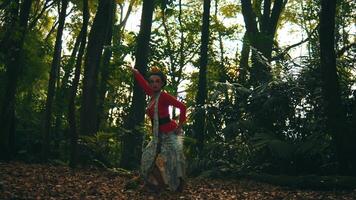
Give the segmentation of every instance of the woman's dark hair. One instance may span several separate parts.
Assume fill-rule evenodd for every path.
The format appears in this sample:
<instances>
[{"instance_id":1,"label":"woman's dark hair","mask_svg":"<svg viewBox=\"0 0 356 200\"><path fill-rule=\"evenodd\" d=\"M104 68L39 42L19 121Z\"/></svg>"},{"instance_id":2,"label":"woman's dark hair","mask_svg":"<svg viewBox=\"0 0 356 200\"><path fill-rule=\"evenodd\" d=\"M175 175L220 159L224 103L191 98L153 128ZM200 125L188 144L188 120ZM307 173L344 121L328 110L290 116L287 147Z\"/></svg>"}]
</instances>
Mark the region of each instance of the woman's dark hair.
<instances>
[{"instance_id":1,"label":"woman's dark hair","mask_svg":"<svg viewBox=\"0 0 356 200\"><path fill-rule=\"evenodd\" d=\"M158 68L156 67L152 67L150 71L149 71L147 76L148 78L153 75L156 75L160 77L163 84L162 87L164 87L166 85L167 81L166 75Z\"/></svg>"}]
</instances>

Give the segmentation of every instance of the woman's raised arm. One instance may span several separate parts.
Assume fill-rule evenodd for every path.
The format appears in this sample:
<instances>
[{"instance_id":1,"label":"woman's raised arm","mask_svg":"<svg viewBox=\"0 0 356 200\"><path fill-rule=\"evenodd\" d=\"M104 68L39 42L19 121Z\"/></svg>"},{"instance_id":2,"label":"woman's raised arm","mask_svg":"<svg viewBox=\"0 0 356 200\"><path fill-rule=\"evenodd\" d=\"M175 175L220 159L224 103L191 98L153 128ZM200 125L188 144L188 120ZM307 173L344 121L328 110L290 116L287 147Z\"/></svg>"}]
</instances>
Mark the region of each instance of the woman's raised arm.
<instances>
[{"instance_id":1,"label":"woman's raised arm","mask_svg":"<svg viewBox=\"0 0 356 200\"><path fill-rule=\"evenodd\" d=\"M150 87L148 83L139 71L135 68L132 67L130 68L133 73L135 78L139 85L144 91L146 94L150 96L153 95L153 91L151 87Z\"/></svg>"}]
</instances>

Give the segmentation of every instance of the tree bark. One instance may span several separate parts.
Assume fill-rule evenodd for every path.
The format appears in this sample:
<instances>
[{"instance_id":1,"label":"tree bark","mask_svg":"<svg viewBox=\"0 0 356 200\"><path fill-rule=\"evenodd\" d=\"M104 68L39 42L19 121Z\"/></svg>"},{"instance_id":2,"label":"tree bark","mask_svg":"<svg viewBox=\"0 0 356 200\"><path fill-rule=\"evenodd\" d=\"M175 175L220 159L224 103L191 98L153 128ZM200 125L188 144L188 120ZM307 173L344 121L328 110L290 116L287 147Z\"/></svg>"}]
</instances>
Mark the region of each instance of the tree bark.
<instances>
[{"instance_id":1,"label":"tree bark","mask_svg":"<svg viewBox=\"0 0 356 200\"><path fill-rule=\"evenodd\" d=\"M121 46L123 34L129 17L132 12L134 2L135 1L131 0L129 4L125 16L123 13L124 9L124 5L120 4L119 3L120 11L120 16L119 23L118 25L114 25L113 30L113 41L114 46ZM122 59L126 56L121 53L123 52L115 51L113 53L113 58L119 58L119 60L114 60L113 62L115 63L122 62Z\"/></svg>"},{"instance_id":2,"label":"tree bark","mask_svg":"<svg viewBox=\"0 0 356 200\"><path fill-rule=\"evenodd\" d=\"M92 135L96 133L98 129L97 122L97 103L98 93L97 82L99 70L100 63L106 35L107 35L108 26L110 26L109 22L112 15L112 8L114 1L112 0L100 0L99 3L97 12L95 17L93 23L89 36L87 49L87 53L85 58L83 86L82 102L80 118L80 124L81 134L88 135Z\"/></svg>"},{"instance_id":3,"label":"tree bark","mask_svg":"<svg viewBox=\"0 0 356 200\"><path fill-rule=\"evenodd\" d=\"M210 13L211 0L204 0L203 10L203 22L202 27L200 55L199 72L198 90L196 96L196 104L197 108L194 121L194 125L193 129L194 131L194 135L197 140L197 149L198 155L202 153L204 146L204 140L206 128L206 124L205 119L206 116L204 107L207 97L207 73L208 55L209 35Z\"/></svg>"},{"instance_id":4,"label":"tree bark","mask_svg":"<svg viewBox=\"0 0 356 200\"><path fill-rule=\"evenodd\" d=\"M43 139L42 144L42 154L44 160L48 159L48 155L50 148L50 131L52 115L52 107L56 86L57 75L58 69L60 65L62 45L62 38L65 21L66 15L66 11L68 4L68 0L62 0L62 5L59 16L59 24L57 32L52 63L51 65L51 69L50 73L48 86L46 103L42 128Z\"/></svg>"},{"instance_id":5,"label":"tree bark","mask_svg":"<svg viewBox=\"0 0 356 200\"><path fill-rule=\"evenodd\" d=\"M351 128L351 139L349 141L354 144L355 141L356 141L356 91L354 91L353 94L354 101L353 104L353 109L351 123L352 123ZM355 175L356 162L356 158L354 156L352 159L352 164L353 168L352 173L353 171L353 175ZM353 149L352 152L356 152L356 148L355 145L353 145Z\"/></svg>"},{"instance_id":6,"label":"tree bark","mask_svg":"<svg viewBox=\"0 0 356 200\"><path fill-rule=\"evenodd\" d=\"M246 32L249 43L251 45L252 55L251 59L252 63L250 74L250 84L256 87L261 84L269 82L272 78L269 65L271 58L273 43L274 38L279 19L286 4L288 0L275 0L273 4L273 8L271 8L271 0L264 0L262 15L260 18L259 23L257 23L257 17L252 7L251 0L241 0L242 12L244 19L246 28Z\"/></svg>"},{"instance_id":7,"label":"tree bark","mask_svg":"<svg viewBox=\"0 0 356 200\"><path fill-rule=\"evenodd\" d=\"M72 167L76 167L78 159L77 160L78 151L77 153L78 134L76 122L75 105L75 99L79 82L80 76L81 67L83 56L85 51L88 27L89 19L89 11L88 0L83 0L83 22L80 34L79 35L81 38L80 46L78 54L75 65L75 73L73 81L70 90L69 102L68 106L68 115L69 131L71 140L70 153L70 160L69 165Z\"/></svg>"},{"instance_id":8,"label":"tree bark","mask_svg":"<svg viewBox=\"0 0 356 200\"><path fill-rule=\"evenodd\" d=\"M110 60L112 56L112 52L111 48L105 48L103 56L103 60L100 67L100 84L99 88L98 109L98 115L97 120L98 118L97 124L98 128L102 127L100 123L105 123L105 118L106 120L104 107L105 95L107 91L107 88L110 71L111 71ZM112 15L109 20L109 24L106 37L105 36L105 41L104 46L108 46L107 47L111 46L113 37L113 27L115 23L115 15L116 5L114 4L112 8Z\"/></svg>"},{"instance_id":9,"label":"tree bark","mask_svg":"<svg viewBox=\"0 0 356 200\"><path fill-rule=\"evenodd\" d=\"M225 66L224 51L223 37L221 32L218 28L218 36L220 51L220 61L218 71L219 69L219 77L218 81L222 83L226 83L228 80L227 71ZM225 101L226 104L228 104L230 100L229 99L228 88L226 87L224 87ZM219 1L217 0L215 2L215 18L218 19L218 5Z\"/></svg>"},{"instance_id":10,"label":"tree bark","mask_svg":"<svg viewBox=\"0 0 356 200\"><path fill-rule=\"evenodd\" d=\"M23 47L28 28L28 24L29 16L31 10L32 0L24 0L21 5L20 14L16 19L16 12L14 13L13 18L14 21L10 23L15 26L13 26L13 31L19 35L15 34L10 35L8 43L9 45L8 52L6 56L6 60L5 65L6 72L5 72L4 95L2 99L2 104L0 118L0 159L9 160L14 153L12 148L14 147L15 129L15 103L16 97L17 84L22 68ZM15 2L17 5L18 8L18 2Z\"/></svg>"},{"instance_id":11,"label":"tree bark","mask_svg":"<svg viewBox=\"0 0 356 200\"><path fill-rule=\"evenodd\" d=\"M341 95L337 71L336 63L334 32L335 24L336 0L321 0L320 23L320 31L319 35L321 67L323 83L322 87L324 98L324 108L326 116L326 127L330 135L331 133L336 149L336 153L339 164L339 173L343 174L352 173L351 161L354 160L352 151L354 143L349 140L353 139L349 133L348 127L346 121L346 112L341 100Z\"/></svg>"},{"instance_id":12,"label":"tree bark","mask_svg":"<svg viewBox=\"0 0 356 200\"><path fill-rule=\"evenodd\" d=\"M244 85L244 87L247 82L247 76L248 72L250 69L248 61L249 61L250 49L250 45L248 41L247 35L245 32L243 39L243 45L242 45L240 61L239 68L238 82L243 85Z\"/></svg>"},{"instance_id":13,"label":"tree bark","mask_svg":"<svg viewBox=\"0 0 356 200\"><path fill-rule=\"evenodd\" d=\"M143 125L144 119L145 111L145 96L141 89L135 80L134 85L132 104L127 119L126 118L124 127L130 131L130 133L126 133L123 137L122 144L123 142L123 148L121 160L121 167L129 169L133 169L138 167L141 155L142 137L143 133L140 131L139 126ZM149 43L151 35L152 18L154 9L154 2L151 0L144 0L142 10L140 31L139 32L135 54L136 59L135 66L142 74L146 74L147 68L148 59L149 51Z\"/></svg>"}]
</instances>

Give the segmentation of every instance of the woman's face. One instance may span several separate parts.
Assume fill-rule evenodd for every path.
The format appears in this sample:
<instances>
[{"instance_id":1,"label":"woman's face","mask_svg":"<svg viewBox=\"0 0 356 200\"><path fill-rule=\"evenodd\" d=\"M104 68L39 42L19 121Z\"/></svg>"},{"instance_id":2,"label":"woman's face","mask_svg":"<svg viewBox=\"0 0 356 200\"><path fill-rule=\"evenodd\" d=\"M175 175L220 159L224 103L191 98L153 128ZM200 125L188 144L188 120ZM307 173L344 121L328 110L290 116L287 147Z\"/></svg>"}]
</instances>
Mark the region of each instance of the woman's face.
<instances>
[{"instance_id":1,"label":"woman's face","mask_svg":"<svg viewBox=\"0 0 356 200\"><path fill-rule=\"evenodd\" d=\"M160 91L163 85L163 83L160 77L161 76L155 75L151 75L149 78L149 83L154 92L156 92Z\"/></svg>"}]
</instances>

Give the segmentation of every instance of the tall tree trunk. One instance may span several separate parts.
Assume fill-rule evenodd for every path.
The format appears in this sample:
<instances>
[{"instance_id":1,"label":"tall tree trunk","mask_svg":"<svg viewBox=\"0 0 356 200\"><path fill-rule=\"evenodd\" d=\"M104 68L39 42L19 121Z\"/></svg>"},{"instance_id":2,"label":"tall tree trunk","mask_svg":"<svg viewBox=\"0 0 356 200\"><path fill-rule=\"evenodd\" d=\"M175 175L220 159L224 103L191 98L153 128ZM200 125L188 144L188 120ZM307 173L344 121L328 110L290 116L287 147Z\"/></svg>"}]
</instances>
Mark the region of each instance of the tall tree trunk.
<instances>
[{"instance_id":1,"label":"tall tree trunk","mask_svg":"<svg viewBox=\"0 0 356 200\"><path fill-rule=\"evenodd\" d=\"M256 19L256 15L253 10L251 2L251 0L241 0L242 14L243 14L246 30L246 34L248 39L248 43L253 47L252 56L252 68L254 68L254 70L251 69L250 80L251 78L252 85L258 85L259 81L262 81L259 79L267 79L268 75L269 74L264 74L265 70L265 66L264 65L260 66L258 61L256 58L256 50L257 50L256 46L255 46L257 42L254 41L259 37L259 31L257 26L258 26ZM263 73L260 76L259 72Z\"/></svg>"},{"instance_id":2,"label":"tall tree trunk","mask_svg":"<svg viewBox=\"0 0 356 200\"><path fill-rule=\"evenodd\" d=\"M107 48L104 50L103 59L100 68L100 84L99 88L98 109L97 126L98 128L102 127L100 123L105 123L105 114L104 107L105 95L107 91L107 88L109 76L111 70L110 61L112 55L112 51L111 48ZM112 42L113 31L113 27L115 23L115 19L114 21L115 16L116 4L114 4L113 8L112 6L113 12L112 10L112 15L109 20L109 24L106 37L105 36L105 41L104 46L111 46Z\"/></svg>"},{"instance_id":3,"label":"tall tree trunk","mask_svg":"<svg viewBox=\"0 0 356 200\"><path fill-rule=\"evenodd\" d=\"M58 88L55 97L55 110L54 108L55 116L55 120L54 131L53 131L56 136L60 136L62 126L64 119L63 115L65 112L64 108L69 105L68 104L68 99L70 91L69 89L70 77L73 71L79 48L81 43L82 37L83 32L81 30L75 41L71 55L67 63L63 68L63 72L64 72L63 78L61 78L60 84L56 83ZM58 72L58 80L59 78L59 70Z\"/></svg>"},{"instance_id":4,"label":"tall tree trunk","mask_svg":"<svg viewBox=\"0 0 356 200\"><path fill-rule=\"evenodd\" d=\"M219 82L224 83L228 80L226 66L225 68L224 50L224 46L223 41L222 34L220 30L218 30L218 38L220 50L220 61L218 71L219 69ZM225 101L227 104L229 101L228 88L226 87L224 87ZM215 2L215 17L217 21L218 19L218 5L219 1L217 0Z\"/></svg>"},{"instance_id":5,"label":"tall tree trunk","mask_svg":"<svg viewBox=\"0 0 356 200\"><path fill-rule=\"evenodd\" d=\"M17 33L10 35L9 40L8 52L6 55L5 70L6 68L5 76L4 91L4 95L2 99L2 104L0 116L0 159L9 160L12 156L14 152L12 152L14 144L15 124L14 125L15 115L15 103L18 78L20 73L22 69L21 64L23 56L23 47L25 39L27 33L29 16L32 4L32 0L24 0L21 5L20 14L16 20L16 12L12 13L14 14L13 22L10 23L14 25L13 28L12 33ZM18 2L15 2L17 8L18 6Z\"/></svg>"},{"instance_id":6,"label":"tall tree trunk","mask_svg":"<svg viewBox=\"0 0 356 200\"><path fill-rule=\"evenodd\" d=\"M185 62L187 58L184 51L185 46L184 27L183 29L182 17L183 13L182 8L182 0L178 0L179 10L178 18L180 34L179 38L180 42L179 41L178 57L176 62L177 63L172 65L172 74L175 74L175 76L172 76L171 79L172 95L174 96L178 96L178 87L183 77L182 76L183 69L185 65ZM176 108L173 108L172 113L172 118L174 119L177 117ZM174 67L173 65L177 65L177 67Z\"/></svg>"},{"instance_id":7,"label":"tall tree trunk","mask_svg":"<svg viewBox=\"0 0 356 200\"><path fill-rule=\"evenodd\" d=\"M339 164L339 172L343 174L352 172L351 161L354 159L352 149L354 142L349 140L353 139L349 133L348 127L346 121L346 112L341 100L341 94L338 79L336 64L336 58L334 46L334 38L335 20L336 4L336 0L321 0L320 25L320 33L319 33L321 67L323 82L323 91L325 107L326 121L326 126L328 131L332 136L336 149L336 153Z\"/></svg>"},{"instance_id":8,"label":"tall tree trunk","mask_svg":"<svg viewBox=\"0 0 356 200\"><path fill-rule=\"evenodd\" d=\"M208 56L209 34L210 14L210 10L211 0L204 0L203 10L203 22L202 27L200 55L199 72L198 90L196 96L196 103L197 109L194 121L194 125L193 129L194 131L194 135L197 140L197 150L199 154L202 153L203 147L206 128L206 124L205 119L206 118L205 109L202 107L205 105L207 97L207 72Z\"/></svg>"},{"instance_id":9,"label":"tall tree trunk","mask_svg":"<svg viewBox=\"0 0 356 200\"><path fill-rule=\"evenodd\" d=\"M257 21L257 17L252 7L251 0L241 0L242 12L244 18L246 30L247 37L250 45L251 45L252 55L251 59L252 63L250 78L250 84L256 87L261 84L266 83L270 81L272 77L270 71L271 70L269 66L270 62L274 38L279 20L283 10L288 0L275 0L271 9L271 0L264 0L262 15L259 20L259 27Z\"/></svg>"},{"instance_id":10,"label":"tall tree trunk","mask_svg":"<svg viewBox=\"0 0 356 200\"><path fill-rule=\"evenodd\" d=\"M356 148L354 144L354 143L356 140L356 91L354 91L353 93L354 103L353 101L354 107L353 105L352 119L351 124L352 122L351 129L351 139L349 140L353 148L352 152L356 152ZM352 163L353 169L352 171L353 173L354 176L356 172L355 167L356 169L356 159L354 156L352 159Z\"/></svg>"},{"instance_id":11,"label":"tall tree trunk","mask_svg":"<svg viewBox=\"0 0 356 200\"><path fill-rule=\"evenodd\" d=\"M272 0L254 1L257 5L253 8L250 0L241 0L242 12L244 19L246 30L247 41L244 43L250 45L252 66L248 69L250 73L247 87L252 86L254 89L263 84L266 84L272 80L271 66L270 66L273 43L278 23L283 10L288 0L278 0L270 1ZM259 107L250 113L254 116L254 121L258 126L262 127L267 131L275 132L274 128L275 124L272 118L266 117L270 114L261 115L257 112L260 112L264 109L262 105L257 105ZM260 15L256 15L255 10L261 8L263 11L256 11L262 14ZM247 49L245 54L248 54ZM247 61L247 59L241 61Z\"/></svg>"},{"instance_id":12,"label":"tall tree trunk","mask_svg":"<svg viewBox=\"0 0 356 200\"><path fill-rule=\"evenodd\" d=\"M51 65L51 69L50 73L48 86L46 103L43 123L42 126L43 130L42 131L43 137L42 146L43 144L42 154L44 160L48 159L48 155L50 148L50 132L52 111L52 107L56 86L57 74L60 63L61 58L62 42L62 38L65 21L66 15L66 11L68 4L68 0L61 0L62 4L59 16L59 24L57 32L52 63Z\"/></svg>"},{"instance_id":13,"label":"tall tree trunk","mask_svg":"<svg viewBox=\"0 0 356 200\"><path fill-rule=\"evenodd\" d=\"M85 58L83 86L82 104L80 114L80 125L81 133L85 135L92 135L96 133L98 129L97 122L97 103L98 93L97 82L99 70L100 63L105 40L107 34L108 26L110 26L110 19L112 15L112 8L114 4L114 0L100 0L99 3L98 8L89 36L87 49L87 53Z\"/></svg>"},{"instance_id":14,"label":"tall tree trunk","mask_svg":"<svg viewBox=\"0 0 356 200\"><path fill-rule=\"evenodd\" d=\"M144 113L145 101L145 96L141 89L135 80L131 109L125 122L125 127L132 132L124 135L123 140L123 148L121 160L121 165L123 168L132 169L138 167L141 155L142 137L143 133L140 131L139 126L143 124L145 112ZM137 45L135 55L136 61L135 66L142 74L146 74L147 68L149 48L149 43L151 35L152 18L154 9L154 2L151 0L144 0L143 3L141 19L141 24L140 29L137 40Z\"/></svg>"},{"instance_id":15,"label":"tall tree trunk","mask_svg":"<svg viewBox=\"0 0 356 200\"><path fill-rule=\"evenodd\" d=\"M126 15L124 15L124 6L123 4L119 4L120 10L120 16L119 23L118 25L114 25L113 30L113 41L112 41L114 46L121 46L123 34L129 17L132 12L133 4L134 6L134 2L135 1L131 0L128 6L126 13ZM122 62L126 54L122 54L122 52L118 51L114 51L113 54L113 58L119 58L119 60L114 60L113 62L115 63Z\"/></svg>"},{"instance_id":16,"label":"tall tree trunk","mask_svg":"<svg viewBox=\"0 0 356 200\"><path fill-rule=\"evenodd\" d=\"M78 54L75 65L75 73L73 81L70 90L69 102L68 106L68 114L69 132L71 140L70 155L70 161L69 165L72 167L76 167L78 159L77 158L77 148L78 134L76 122L75 105L75 99L79 82L80 77L81 67L83 56L85 51L87 35L87 32L89 20L89 11L88 0L83 0L83 22L80 34L79 34L81 42L80 41L80 46Z\"/></svg>"}]
</instances>

